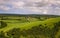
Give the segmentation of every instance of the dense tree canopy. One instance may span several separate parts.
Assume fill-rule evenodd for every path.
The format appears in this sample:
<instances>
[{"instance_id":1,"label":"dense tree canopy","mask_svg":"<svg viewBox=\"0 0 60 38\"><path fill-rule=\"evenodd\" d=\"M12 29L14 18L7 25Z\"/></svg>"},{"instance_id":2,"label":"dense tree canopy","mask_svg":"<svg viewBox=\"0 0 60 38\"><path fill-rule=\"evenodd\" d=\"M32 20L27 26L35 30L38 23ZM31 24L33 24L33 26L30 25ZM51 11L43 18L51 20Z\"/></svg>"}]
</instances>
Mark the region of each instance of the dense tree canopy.
<instances>
[{"instance_id":1,"label":"dense tree canopy","mask_svg":"<svg viewBox=\"0 0 60 38\"><path fill-rule=\"evenodd\" d=\"M3 28L7 26L7 23L6 23L2 21L0 21L0 28Z\"/></svg>"}]
</instances>

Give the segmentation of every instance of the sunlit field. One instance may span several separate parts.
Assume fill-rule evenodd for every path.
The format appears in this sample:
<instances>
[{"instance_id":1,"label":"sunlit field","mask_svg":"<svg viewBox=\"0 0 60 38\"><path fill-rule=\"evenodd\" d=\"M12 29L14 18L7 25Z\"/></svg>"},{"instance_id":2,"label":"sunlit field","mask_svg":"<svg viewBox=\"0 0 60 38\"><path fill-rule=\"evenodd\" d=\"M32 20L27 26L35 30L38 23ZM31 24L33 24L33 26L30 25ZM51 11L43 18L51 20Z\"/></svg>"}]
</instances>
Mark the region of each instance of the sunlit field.
<instances>
[{"instance_id":1,"label":"sunlit field","mask_svg":"<svg viewBox=\"0 0 60 38\"><path fill-rule=\"evenodd\" d=\"M54 15L0 15L0 38L60 38L60 16Z\"/></svg>"}]
</instances>

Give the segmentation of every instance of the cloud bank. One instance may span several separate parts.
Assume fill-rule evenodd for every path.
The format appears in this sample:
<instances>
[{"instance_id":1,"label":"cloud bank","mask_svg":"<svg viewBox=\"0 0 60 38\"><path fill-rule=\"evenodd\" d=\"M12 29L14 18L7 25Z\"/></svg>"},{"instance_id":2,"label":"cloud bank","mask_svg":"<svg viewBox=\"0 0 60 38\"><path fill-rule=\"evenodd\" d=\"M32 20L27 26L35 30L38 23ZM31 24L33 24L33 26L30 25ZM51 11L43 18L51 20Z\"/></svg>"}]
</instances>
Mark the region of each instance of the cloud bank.
<instances>
[{"instance_id":1,"label":"cloud bank","mask_svg":"<svg viewBox=\"0 0 60 38\"><path fill-rule=\"evenodd\" d=\"M26 9L37 13L38 11L40 15L41 14L60 14L60 0L0 0L0 10L8 11L12 9Z\"/></svg>"}]
</instances>

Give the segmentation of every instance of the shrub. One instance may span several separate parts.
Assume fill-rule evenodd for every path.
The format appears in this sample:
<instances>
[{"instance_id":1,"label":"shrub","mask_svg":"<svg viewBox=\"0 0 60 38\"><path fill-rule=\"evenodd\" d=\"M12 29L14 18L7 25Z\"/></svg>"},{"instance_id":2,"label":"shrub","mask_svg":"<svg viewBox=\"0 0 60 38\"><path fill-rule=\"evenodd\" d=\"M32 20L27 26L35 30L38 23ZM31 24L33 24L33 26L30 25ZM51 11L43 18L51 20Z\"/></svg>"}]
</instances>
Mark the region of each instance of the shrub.
<instances>
[{"instance_id":1,"label":"shrub","mask_svg":"<svg viewBox=\"0 0 60 38\"><path fill-rule=\"evenodd\" d=\"M5 22L1 21L0 22L0 28L3 28L7 26L7 24Z\"/></svg>"}]
</instances>

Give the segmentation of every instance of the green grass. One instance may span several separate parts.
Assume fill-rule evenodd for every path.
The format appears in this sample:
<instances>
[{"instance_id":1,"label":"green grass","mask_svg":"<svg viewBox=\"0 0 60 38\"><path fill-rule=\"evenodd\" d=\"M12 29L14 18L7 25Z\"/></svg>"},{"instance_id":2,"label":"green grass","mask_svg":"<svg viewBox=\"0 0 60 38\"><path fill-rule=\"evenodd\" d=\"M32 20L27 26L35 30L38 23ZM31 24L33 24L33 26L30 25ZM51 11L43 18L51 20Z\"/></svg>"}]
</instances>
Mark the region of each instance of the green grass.
<instances>
[{"instance_id":1,"label":"green grass","mask_svg":"<svg viewBox=\"0 0 60 38\"><path fill-rule=\"evenodd\" d=\"M60 21L60 17L56 17L58 18L54 18L48 19L44 21L37 21L31 22L19 23L20 22L16 23L6 23L9 25L7 27L0 29L0 31L2 31L6 32L14 28L20 28L21 30L26 29L26 30L30 29L35 26L37 26L41 24L44 26L47 26L50 28L53 28L55 26L53 24L59 21ZM14 20L7 20L6 22L10 21L11 22L17 22ZM4 19L3 21L5 21ZM45 24L46 24L47 25L45 25Z\"/></svg>"}]
</instances>

